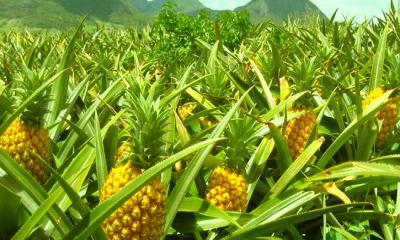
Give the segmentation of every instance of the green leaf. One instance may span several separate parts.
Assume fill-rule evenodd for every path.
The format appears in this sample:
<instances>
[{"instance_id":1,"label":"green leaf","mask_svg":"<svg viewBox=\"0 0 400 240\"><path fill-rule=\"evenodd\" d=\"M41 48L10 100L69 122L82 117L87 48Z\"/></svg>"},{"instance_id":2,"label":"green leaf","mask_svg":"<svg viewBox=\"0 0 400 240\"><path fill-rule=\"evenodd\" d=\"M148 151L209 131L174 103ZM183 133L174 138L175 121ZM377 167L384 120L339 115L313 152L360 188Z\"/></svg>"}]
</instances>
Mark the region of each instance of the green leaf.
<instances>
[{"instance_id":1,"label":"green leaf","mask_svg":"<svg viewBox=\"0 0 400 240\"><path fill-rule=\"evenodd\" d=\"M382 78L383 69L384 65L385 55L387 38L389 31L390 30L389 25L386 25L383 31L380 36L377 52L375 54L373 60L372 71L371 76L370 87L370 91L375 88L379 86L380 86L380 82Z\"/></svg>"},{"instance_id":2,"label":"green leaf","mask_svg":"<svg viewBox=\"0 0 400 240\"><path fill-rule=\"evenodd\" d=\"M400 178L400 166L396 166L387 164L367 162L347 162L332 167L327 169L308 178L307 180L312 181L330 180L333 179L349 177L366 176L381 176L396 177Z\"/></svg>"},{"instance_id":3,"label":"green leaf","mask_svg":"<svg viewBox=\"0 0 400 240\"><path fill-rule=\"evenodd\" d=\"M270 155L274 149L275 145L273 140L264 138L259 145L250 159L246 167L246 174L248 183L247 194L247 204L248 204L253 194L258 182L260 177L263 172L268 159Z\"/></svg>"},{"instance_id":4,"label":"green leaf","mask_svg":"<svg viewBox=\"0 0 400 240\"><path fill-rule=\"evenodd\" d=\"M57 116L63 107L65 103L65 99L67 95L68 89L69 76L71 71L69 68L72 64L72 62L74 55L73 51L74 49L75 42L77 38L83 27L86 16L81 22L74 34L66 49L58 66L58 72L64 73L59 77L58 77L53 86L52 91L52 95L54 98L54 100L50 101L49 108L49 114L46 122L51 125L55 123Z\"/></svg>"},{"instance_id":5,"label":"green leaf","mask_svg":"<svg viewBox=\"0 0 400 240\"><path fill-rule=\"evenodd\" d=\"M279 229L284 229L288 226L292 224L296 224L318 218L327 213L336 212L346 212L348 208L369 205L369 203L355 203L353 204L345 204L337 205L319 209L309 211L302 213L296 214L289 216L280 218L274 221L270 221L248 227L244 227L230 236L222 239L227 240L232 240L239 239L237 240L246 239L254 239L260 236L264 236L269 233L271 233Z\"/></svg>"},{"instance_id":6,"label":"green leaf","mask_svg":"<svg viewBox=\"0 0 400 240\"><path fill-rule=\"evenodd\" d=\"M300 191L296 193L281 194L278 198L274 198L264 202L255 208L251 213L257 216L243 226L241 229L249 228L253 226L256 226L266 221L273 221L291 212L305 204L311 201L321 194L311 191Z\"/></svg>"},{"instance_id":7,"label":"green leaf","mask_svg":"<svg viewBox=\"0 0 400 240\"><path fill-rule=\"evenodd\" d=\"M26 171L21 167L11 158L2 150L0 148L0 159L3 159L0 162L0 167L8 173L18 184L22 188L31 196L38 205L42 204L48 196L46 192L38 182ZM54 206L49 210L49 217L52 223L56 226L57 230L61 233L67 232L72 225L68 219L58 207ZM57 220L61 222L59 224Z\"/></svg>"},{"instance_id":8,"label":"green leaf","mask_svg":"<svg viewBox=\"0 0 400 240\"><path fill-rule=\"evenodd\" d=\"M106 179L108 174L107 163L104 150L103 140L101 136L101 133L99 119L96 111L95 113L94 126L95 126L94 130L96 151L96 172L98 187L98 189L102 189L104 182Z\"/></svg>"},{"instance_id":9,"label":"green leaf","mask_svg":"<svg viewBox=\"0 0 400 240\"><path fill-rule=\"evenodd\" d=\"M265 79L257 65L253 60L249 59L249 61L252 67L256 73L261 85L263 90L264 96L267 102L270 109L274 109L276 105L275 101L272 95L270 88L265 80Z\"/></svg>"},{"instance_id":10,"label":"green leaf","mask_svg":"<svg viewBox=\"0 0 400 240\"><path fill-rule=\"evenodd\" d=\"M271 132L271 134L273 138L274 139L278 154L277 160L277 164L280 171L283 172L289 168L289 167L292 163L292 159L291 157L289 148L286 141L282 135L279 129L272 123L268 123L268 126Z\"/></svg>"},{"instance_id":11,"label":"green leaf","mask_svg":"<svg viewBox=\"0 0 400 240\"><path fill-rule=\"evenodd\" d=\"M18 209L19 209L21 205L21 201L20 197L16 195L9 189L1 184L0 185L0 213L1 211L3 217L0 218L0 236L2 235L4 236L11 231L12 231L16 230L18 226L17 217Z\"/></svg>"},{"instance_id":12,"label":"green leaf","mask_svg":"<svg viewBox=\"0 0 400 240\"><path fill-rule=\"evenodd\" d=\"M272 187L270 191L270 195L269 198L274 198L278 196L289 184L304 167L310 160L315 153L321 146L325 139L321 137L308 146L289 167L282 175L279 179Z\"/></svg>"},{"instance_id":13,"label":"green leaf","mask_svg":"<svg viewBox=\"0 0 400 240\"><path fill-rule=\"evenodd\" d=\"M192 197L185 197L182 201L178 211L181 212L189 212L198 213L210 217L223 219L238 227L240 227L240 225L228 214L224 211L215 206L207 201L204 200L204 199Z\"/></svg>"}]
</instances>

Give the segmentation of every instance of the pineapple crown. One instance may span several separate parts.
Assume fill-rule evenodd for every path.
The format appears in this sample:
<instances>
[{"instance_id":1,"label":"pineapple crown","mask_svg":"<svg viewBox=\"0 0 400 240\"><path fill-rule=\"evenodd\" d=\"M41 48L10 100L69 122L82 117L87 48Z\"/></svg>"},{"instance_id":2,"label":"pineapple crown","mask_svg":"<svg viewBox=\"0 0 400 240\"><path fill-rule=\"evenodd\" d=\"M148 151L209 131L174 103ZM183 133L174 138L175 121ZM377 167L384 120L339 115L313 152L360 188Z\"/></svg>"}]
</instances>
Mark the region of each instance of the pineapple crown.
<instances>
[{"instance_id":1,"label":"pineapple crown","mask_svg":"<svg viewBox=\"0 0 400 240\"><path fill-rule=\"evenodd\" d=\"M225 152L226 154L226 165L231 168L238 172L242 172L244 169L246 159L248 159L255 148L254 142L258 139L256 132L257 128L261 125L254 119L242 113L237 113L236 118L231 121L225 131L225 134L227 138L227 144Z\"/></svg>"},{"instance_id":2,"label":"pineapple crown","mask_svg":"<svg viewBox=\"0 0 400 240\"><path fill-rule=\"evenodd\" d=\"M46 77L45 71L33 71L26 68L24 76L20 76L15 83L15 100L16 106L20 106L27 99L32 96L35 91L43 84L43 81ZM47 105L50 99L50 90L51 89L47 88L35 97L27 106L23 111L20 116L20 117L24 122L33 126L39 127L43 126L44 115L48 112Z\"/></svg>"},{"instance_id":3,"label":"pineapple crown","mask_svg":"<svg viewBox=\"0 0 400 240\"><path fill-rule=\"evenodd\" d=\"M389 89L398 88L400 84L400 54L396 52L389 51L387 58L388 65L386 70L387 74L384 75L385 79L384 81L381 81L384 86L385 89Z\"/></svg>"},{"instance_id":4,"label":"pineapple crown","mask_svg":"<svg viewBox=\"0 0 400 240\"><path fill-rule=\"evenodd\" d=\"M165 154L165 142L164 138L165 128L169 114L170 108L161 104L160 98L155 99L152 90L157 83L154 83L149 89L149 83L137 81L132 81L130 87L127 91L126 101L127 115L127 120L132 129L130 132L133 146L132 145L133 152L131 160L137 166L146 169L150 167L161 160Z\"/></svg>"},{"instance_id":5,"label":"pineapple crown","mask_svg":"<svg viewBox=\"0 0 400 240\"><path fill-rule=\"evenodd\" d=\"M309 91L309 94L305 94L302 98L299 99L297 107L303 107L308 108L314 105L313 104L312 98L310 95L314 89L317 83L316 75L317 71L316 56L309 59L300 59L296 56L294 61L292 63L290 68L291 72L291 79L293 80L293 84L292 84L294 92L298 93L304 91Z\"/></svg>"}]
</instances>

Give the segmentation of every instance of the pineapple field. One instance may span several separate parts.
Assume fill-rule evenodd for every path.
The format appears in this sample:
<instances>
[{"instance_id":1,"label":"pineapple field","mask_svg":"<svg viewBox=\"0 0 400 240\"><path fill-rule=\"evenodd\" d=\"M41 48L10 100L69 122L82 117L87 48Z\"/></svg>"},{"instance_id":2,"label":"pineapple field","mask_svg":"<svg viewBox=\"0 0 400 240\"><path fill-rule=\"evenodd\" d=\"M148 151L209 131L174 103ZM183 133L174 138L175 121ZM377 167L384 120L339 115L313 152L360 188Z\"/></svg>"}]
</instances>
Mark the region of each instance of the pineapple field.
<instances>
[{"instance_id":1,"label":"pineapple field","mask_svg":"<svg viewBox=\"0 0 400 240\"><path fill-rule=\"evenodd\" d=\"M60 31L28 30L7 30L0 33L0 239L134 239L138 240L179 239L209 240L260 239L322 239L326 240L357 239L400 239L400 143L398 109L400 74L400 12L394 6L380 18L357 23L353 19L337 22L334 14L329 20L314 16L291 18L283 25L266 22L255 25L251 23L247 12L223 12L216 16L204 11L195 16L177 13L172 5L166 5L152 24L141 29L111 28L86 25L84 19L77 28Z\"/></svg>"}]
</instances>

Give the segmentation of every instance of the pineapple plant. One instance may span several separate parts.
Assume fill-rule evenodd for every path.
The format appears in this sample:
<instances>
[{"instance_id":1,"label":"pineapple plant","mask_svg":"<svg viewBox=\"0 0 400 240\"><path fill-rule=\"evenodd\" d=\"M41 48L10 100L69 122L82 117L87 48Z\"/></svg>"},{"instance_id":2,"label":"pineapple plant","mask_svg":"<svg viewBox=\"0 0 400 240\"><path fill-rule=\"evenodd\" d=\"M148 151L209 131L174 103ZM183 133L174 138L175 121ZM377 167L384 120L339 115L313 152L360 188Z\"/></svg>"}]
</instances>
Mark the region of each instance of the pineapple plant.
<instances>
[{"instance_id":1,"label":"pineapple plant","mask_svg":"<svg viewBox=\"0 0 400 240\"><path fill-rule=\"evenodd\" d=\"M226 211L235 211L246 212L247 190L248 185L246 177L243 171L244 169L245 161L254 149L253 142L258 138L253 135L257 124L255 120L243 115L240 118L233 120L229 125L226 131L227 139L227 145L225 149L226 161L221 166L217 166L213 171L209 179L207 188L206 197L207 200L219 208Z\"/></svg>"},{"instance_id":2,"label":"pineapple plant","mask_svg":"<svg viewBox=\"0 0 400 240\"><path fill-rule=\"evenodd\" d=\"M151 97L145 98L138 88L132 87L128 93L126 104L128 111L127 121L133 129L130 131L132 142L126 142L121 145L117 159L123 160L118 162L116 167L111 170L102 188L100 196L100 202L104 201L137 177L147 169L162 159L165 149L163 138L164 132L164 128L166 124L168 111L161 108L159 101L155 100ZM160 239L163 235L165 212L165 207L164 207L166 196L165 188L160 179L155 179L149 183L122 205L103 222L102 227L110 239ZM125 156L127 152L131 152L128 157L123 157L125 152Z\"/></svg>"},{"instance_id":3,"label":"pineapple plant","mask_svg":"<svg viewBox=\"0 0 400 240\"><path fill-rule=\"evenodd\" d=\"M376 140L376 147L380 147L387 141L393 130L395 126L396 122L396 118L398 111L398 107L396 102L390 102L380 111L376 115L377 119L382 121L382 125L378 132ZM369 92L369 93L363 102L363 110L373 101L381 96L385 93L385 89L381 87L378 87Z\"/></svg>"},{"instance_id":4,"label":"pineapple plant","mask_svg":"<svg viewBox=\"0 0 400 240\"><path fill-rule=\"evenodd\" d=\"M376 99L382 96L387 90L394 89L398 88L399 84L399 68L400 58L396 51L389 50L387 58L388 64L387 69L387 73L384 77L379 79L371 80L369 87L369 91L367 95L362 103L363 110ZM389 139L396 125L397 116L398 112L398 107L397 102L391 101L384 108L378 112L375 116L379 121L382 121L382 124L377 134L376 138L375 143L378 148L382 147Z\"/></svg>"},{"instance_id":5,"label":"pineapple plant","mask_svg":"<svg viewBox=\"0 0 400 240\"><path fill-rule=\"evenodd\" d=\"M316 125L316 116L312 109L313 103L309 95L300 98L288 112L291 113L305 112L303 114L296 118L290 120L283 128L283 135L288 144L290 154L293 159L300 155L304 148L309 138L312 131ZM313 57L311 61L301 60L296 57L296 61L292 64L291 69L292 73L291 78L293 81L293 89L295 93L306 91L312 92L314 85L316 82L314 75L315 75L316 69Z\"/></svg>"},{"instance_id":6,"label":"pineapple plant","mask_svg":"<svg viewBox=\"0 0 400 240\"><path fill-rule=\"evenodd\" d=\"M286 126L284 132L284 137L287 141L290 152L292 158L296 158L303 150L312 131L316 124L316 117L314 113L306 108L301 106L294 108L289 112L299 112L306 111L303 115L289 121Z\"/></svg>"},{"instance_id":7,"label":"pineapple plant","mask_svg":"<svg viewBox=\"0 0 400 240\"><path fill-rule=\"evenodd\" d=\"M47 110L47 105L49 98L49 89L46 89L31 102L27 106L23 111L9 126L0 137L0 148L10 155L16 162L26 170L39 182L43 184L48 179L49 175L45 168L36 158L33 153L37 154L50 165L52 161L51 142L44 124L44 116ZM16 81L15 96L14 94L16 106L20 106L25 100L33 94L33 92L41 86L43 77L41 74L32 72L28 70L27 78L22 79L22 78Z\"/></svg>"}]
</instances>

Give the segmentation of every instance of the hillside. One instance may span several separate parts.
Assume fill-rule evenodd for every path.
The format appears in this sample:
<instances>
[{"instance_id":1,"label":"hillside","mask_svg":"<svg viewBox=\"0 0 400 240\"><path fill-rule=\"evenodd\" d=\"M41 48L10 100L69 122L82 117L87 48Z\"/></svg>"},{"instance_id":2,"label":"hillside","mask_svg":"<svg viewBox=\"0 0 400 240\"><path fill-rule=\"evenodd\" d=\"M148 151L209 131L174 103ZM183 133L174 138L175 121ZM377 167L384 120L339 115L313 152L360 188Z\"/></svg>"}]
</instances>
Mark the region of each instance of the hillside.
<instances>
[{"instance_id":1,"label":"hillside","mask_svg":"<svg viewBox=\"0 0 400 240\"><path fill-rule=\"evenodd\" d=\"M325 17L325 15L320 11L318 7L314 5L311 1L307 0L253 0L244 6L236 8L235 11L246 10L250 11L251 20L255 22L259 22L266 19L270 19L276 22L281 22L287 20L288 16L296 14L302 14L311 11L321 16Z\"/></svg>"},{"instance_id":2,"label":"hillside","mask_svg":"<svg viewBox=\"0 0 400 240\"><path fill-rule=\"evenodd\" d=\"M164 4L168 2L173 2L177 4L178 6L178 11L188 13L192 12L196 12L202 9L206 8L202 3L197 0L155 0L151 1L143 0L129 0L133 5L134 6L143 13L148 14L154 15L158 13L161 9Z\"/></svg>"},{"instance_id":3,"label":"hillside","mask_svg":"<svg viewBox=\"0 0 400 240\"><path fill-rule=\"evenodd\" d=\"M98 22L116 24L127 26L141 26L150 22L157 14L168 0L155 0L151 1L143 0L0 0L0 27L17 27L60 28L76 26L79 21L85 14L90 13L88 23ZM309 9L323 16L322 12L313 4L308 0L254 0L246 5L235 9L235 11L248 10L252 21L257 22L267 19L271 19L276 22L281 22L287 19L288 15L299 13L304 13ZM198 0L170 0L178 4L178 11L194 15L202 9L208 9Z\"/></svg>"},{"instance_id":4,"label":"hillside","mask_svg":"<svg viewBox=\"0 0 400 240\"><path fill-rule=\"evenodd\" d=\"M59 28L68 27L76 25L83 16L89 13L90 16L88 22L100 21L101 22L126 25L141 25L146 23L147 17L132 5L125 0L0 0L0 7L1 25L10 26L23 26L45 28Z\"/></svg>"}]
</instances>

